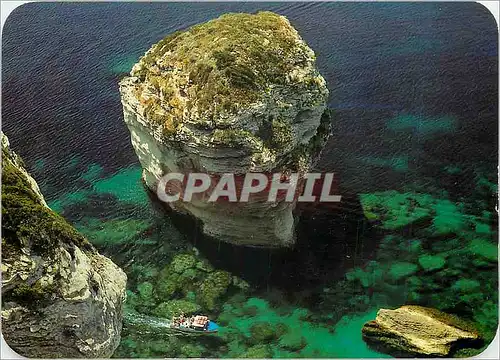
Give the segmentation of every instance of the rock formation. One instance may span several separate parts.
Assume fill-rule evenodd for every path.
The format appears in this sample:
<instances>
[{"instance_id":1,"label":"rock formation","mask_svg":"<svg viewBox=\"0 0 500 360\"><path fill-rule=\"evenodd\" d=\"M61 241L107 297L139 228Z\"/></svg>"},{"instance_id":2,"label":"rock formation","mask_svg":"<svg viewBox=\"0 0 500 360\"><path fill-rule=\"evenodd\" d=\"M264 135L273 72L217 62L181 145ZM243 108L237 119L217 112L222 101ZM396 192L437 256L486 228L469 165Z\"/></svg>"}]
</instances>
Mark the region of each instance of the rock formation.
<instances>
[{"instance_id":1,"label":"rock formation","mask_svg":"<svg viewBox=\"0 0 500 360\"><path fill-rule=\"evenodd\" d=\"M315 56L286 18L270 12L260 12L256 14L226 14L219 18L170 35L151 47L133 68L130 75L119 82L125 122L130 131L132 143L143 169L143 178L147 186L154 192L160 178L168 172L182 173L203 172L216 179L225 173L241 175L251 172L277 173L282 172L306 172L317 158L329 134L330 121L326 106L328 91L324 80L315 67ZM205 198L199 197L189 202L179 201L169 204L174 210L192 215L201 221L204 233L224 241L253 246L288 246L294 243L294 219L292 213L296 201L269 203L258 199L247 203L207 202Z\"/></svg>"},{"instance_id":2,"label":"rock formation","mask_svg":"<svg viewBox=\"0 0 500 360\"><path fill-rule=\"evenodd\" d=\"M99 254L91 244L60 216L48 208L35 180L27 173L20 158L10 150L8 140L2 132L2 333L7 343L20 355L37 358L110 357L118 345L122 324L122 307L125 297L126 274L109 259Z\"/></svg>"},{"instance_id":3,"label":"rock formation","mask_svg":"<svg viewBox=\"0 0 500 360\"><path fill-rule=\"evenodd\" d=\"M381 309L377 314L376 319L365 324L362 330L363 338L366 342L378 349L398 357L403 357L425 356L429 357L448 356L451 352L462 348L475 347L480 343L480 338L477 332L467 323L453 316L434 309L417 306L404 306L394 310Z\"/></svg>"}]
</instances>

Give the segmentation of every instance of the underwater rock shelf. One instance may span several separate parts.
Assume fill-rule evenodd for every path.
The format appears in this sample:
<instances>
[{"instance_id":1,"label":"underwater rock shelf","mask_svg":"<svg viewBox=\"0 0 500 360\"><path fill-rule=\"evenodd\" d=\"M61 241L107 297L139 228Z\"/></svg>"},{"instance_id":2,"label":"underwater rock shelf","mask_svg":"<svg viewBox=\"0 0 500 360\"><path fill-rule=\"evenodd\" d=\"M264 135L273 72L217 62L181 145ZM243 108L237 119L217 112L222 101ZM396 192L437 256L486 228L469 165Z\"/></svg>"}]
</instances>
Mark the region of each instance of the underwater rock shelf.
<instances>
[{"instance_id":1,"label":"underwater rock shelf","mask_svg":"<svg viewBox=\"0 0 500 360\"><path fill-rule=\"evenodd\" d=\"M133 146L143 168L143 178L147 186L154 191L160 178L171 172L186 174L200 171L217 177L225 173L240 175L250 172L276 173L290 171L304 173L314 164L329 134L330 118L325 104L329 93L324 79L315 67L315 55L285 17L269 12L260 12L256 14L226 14L219 18L170 35L151 47L133 68L129 76L119 82L125 122L130 130ZM203 233L217 239L237 244L275 247L292 245L295 240L293 210L296 202L279 201L275 203L252 201L245 203L216 202L208 204L206 198L198 197L189 202L178 201L169 204L174 210L192 215L203 224Z\"/></svg>"}]
</instances>

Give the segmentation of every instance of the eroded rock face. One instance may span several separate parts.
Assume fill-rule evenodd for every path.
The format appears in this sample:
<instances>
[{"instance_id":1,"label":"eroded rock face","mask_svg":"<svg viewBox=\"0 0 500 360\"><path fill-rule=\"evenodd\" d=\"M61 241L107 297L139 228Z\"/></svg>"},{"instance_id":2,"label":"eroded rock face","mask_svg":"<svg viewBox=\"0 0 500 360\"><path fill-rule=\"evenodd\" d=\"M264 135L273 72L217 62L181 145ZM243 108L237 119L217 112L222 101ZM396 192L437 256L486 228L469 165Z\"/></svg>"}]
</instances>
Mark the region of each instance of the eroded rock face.
<instances>
[{"instance_id":1,"label":"eroded rock face","mask_svg":"<svg viewBox=\"0 0 500 360\"><path fill-rule=\"evenodd\" d=\"M160 178L168 172L184 173L203 172L216 177L225 173L244 174L251 172L306 172L318 156L329 134L330 118L325 110L328 91L324 80L315 67L315 56L286 18L269 12L254 14L228 14L214 20L168 36L152 47L133 68L130 75L119 82L125 121L130 131L132 143L144 170L143 175L146 185L154 191ZM171 205L174 209L193 215L202 221L204 232L222 240L238 244L268 246L288 246L294 243L294 202L267 203L259 201L235 204L219 203L209 204L201 198L190 202L177 201Z\"/></svg>"},{"instance_id":2,"label":"eroded rock face","mask_svg":"<svg viewBox=\"0 0 500 360\"><path fill-rule=\"evenodd\" d=\"M381 309L377 314L376 319L365 324L362 330L363 338L366 342L378 349L398 357L406 356L415 357L413 356L441 357L448 356L453 351L464 348L480 346L480 338L477 332L468 324L453 316L434 309L417 306L404 306L394 310Z\"/></svg>"},{"instance_id":3,"label":"eroded rock face","mask_svg":"<svg viewBox=\"0 0 500 360\"><path fill-rule=\"evenodd\" d=\"M99 254L91 244L60 216L49 209L35 181L25 170L21 159L9 149L8 139L2 134L2 329L2 333L7 343L20 355L37 358L110 357L118 345L122 324L122 306L125 299L126 276L123 271L107 258Z\"/></svg>"}]
</instances>

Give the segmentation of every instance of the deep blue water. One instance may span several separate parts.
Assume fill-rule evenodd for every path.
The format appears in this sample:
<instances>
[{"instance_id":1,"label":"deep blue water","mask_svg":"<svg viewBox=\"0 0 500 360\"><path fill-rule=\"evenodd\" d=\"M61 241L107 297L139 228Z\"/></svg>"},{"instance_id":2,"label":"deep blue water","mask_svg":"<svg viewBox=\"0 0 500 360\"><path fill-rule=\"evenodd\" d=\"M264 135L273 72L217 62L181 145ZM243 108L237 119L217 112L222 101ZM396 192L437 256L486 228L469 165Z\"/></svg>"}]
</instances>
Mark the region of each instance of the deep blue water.
<instances>
[{"instance_id":1,"label":"deep blue water","mask_svg":"<svg viewBox=\"0 0 500 360\"><path fill-rule=\"evenodd\" d=\"M25 5L15 10L8 19L3 32L2 112L3 130L39 180L48 199L73 186L77 176L88 164L98 162L108 174L137 162L130 144L127 129L123 123L117 85L118 78L154 43L169 33L218 16L225 12L271 10L287 16L317 55L318 67L326 79L331 93L329 104L337 113L333 134L319 166L338 173L344 193L394 188L434 179L458 195L466 195L473 170L481 166L492 167L497 163L497 32L494 19L486 9L475 3L189 3L135 3L67 4L44 3ZM459 186L455 186L456 178L439 180L443 167L458 165L463 171ZM72 172L67 170L68 160L78 156L79 163Z\"/></svg>"}]
</instances>

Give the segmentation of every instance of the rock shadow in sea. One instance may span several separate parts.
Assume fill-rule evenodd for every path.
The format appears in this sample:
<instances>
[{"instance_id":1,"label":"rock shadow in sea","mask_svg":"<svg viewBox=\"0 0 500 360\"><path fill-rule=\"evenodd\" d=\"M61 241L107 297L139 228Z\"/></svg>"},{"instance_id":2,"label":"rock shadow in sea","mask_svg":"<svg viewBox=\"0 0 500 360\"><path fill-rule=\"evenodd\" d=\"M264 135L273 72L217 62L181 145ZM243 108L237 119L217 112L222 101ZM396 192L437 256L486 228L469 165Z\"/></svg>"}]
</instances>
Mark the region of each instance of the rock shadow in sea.
<instances>
[{"instance_id":1,"label":"rock shadow in sea","mask_svg":"<svg viewBox=\"0 0 500 360\"><path fill-rule=\"evenodd\" d=\"M257 288L277 288L290 291L307 291L334 280L343 278L346 270L363 262L373 254L378 243L377 235L365 219L358 196L353 194L344 196L340 206L317 204L311 207L297 209L296 224L297 239L294 248L269 248L242 246L232 244L204 235L201 230L202 224L193 217L175 212L150 195L152 202L166 213L178 230L185 234L193 246L217 268L226 270L250 283Z\"/></svg>"}]
</instances>

